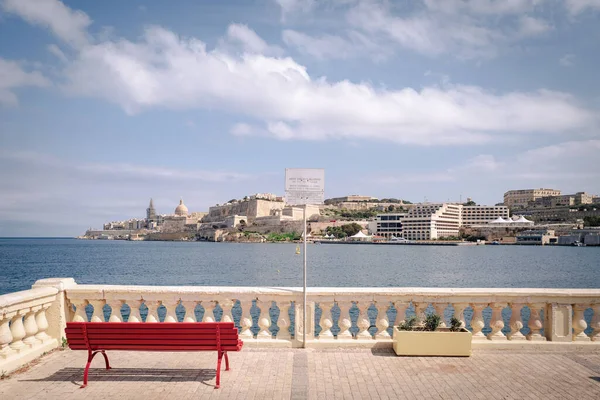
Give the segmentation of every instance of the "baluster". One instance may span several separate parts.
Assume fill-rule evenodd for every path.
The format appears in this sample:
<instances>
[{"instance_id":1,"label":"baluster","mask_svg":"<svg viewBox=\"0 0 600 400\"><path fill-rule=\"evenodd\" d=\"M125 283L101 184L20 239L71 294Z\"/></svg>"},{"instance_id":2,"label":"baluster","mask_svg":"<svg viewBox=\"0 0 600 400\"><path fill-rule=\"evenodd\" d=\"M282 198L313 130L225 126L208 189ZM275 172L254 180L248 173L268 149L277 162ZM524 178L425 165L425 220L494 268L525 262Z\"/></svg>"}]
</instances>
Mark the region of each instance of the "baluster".
<instances>
[{"instance_id":1,"label":"baluster","mask_svg":"<svg viewBox=\"0 0 600 400\"><path fill-rule=\"evenodd\" d=\"M588 305L578 304L574 304L573 307L574 311L573 320L573 329L574 333L573 337L573 341L591 341L590 337L584 332L587 327L587 324L584 317L584 312L588 307Z\"/></svg>"},{"instance_id":2,"label":"baluster","mask_svg":"<svg viewBox=\"0 0 600 400\"><path fill-rule=\"evenodd\" d=\"M159 322L158 311L157 313L158 308L161 304L161 301L157 301L155 300L153 301L144 301L144 303L148 309L148 313L146 319L146 323L157 323Z\"/></svg>"},{"instance_id":3,"label":"baluster","mask_svg":"<svg viewBox=\"0 0 600 400\"><path fill-rule=\"evenodd\" d=\"M122 300L110 300L106 303L111 307L111 314L109 318L109 322L123 322L121 311L124 301Z\"/></svg>"},{"instance_id":4,"label":"baluster","mask_svg":"<svg viewBox=\"0 0 600 400\"><path fill-rule=\"evenodd\" d=\"M177 316L176 313L176 308L178 305L180 300L167 300L162 302L166 309L166 314L164 322L178 322Z\"/></svg>"},{"instance_id":5,"label":"baluster","mask_svg":"<svg viewBox=\"0 0 600 400\"><path fill-rule=\"evenodd\" d=\"M221 322L234 322L232 314L232 309L234 305L234 301L230 299L223 299L218 302L218 303L221 307L223 312L221 320Z\"/></svg>"},{"instance_id":6,"label":"baluster","mask_svg":"<svg viewBox=\"0 0 600 400\"><path fill-rule=\"evenodd\" d=\"M512 303L510 304L511 310L511 316L510 323L511 331L508 335L508 340L526 340L525 336L521 332L521 330L524 326L521 319L521 310L524 304Z\"/></svg>"},{"instance_id":7,"label":"baluster","mask_svg":"<svg viewBox=\"0 0 600 400\"><path fill-rule=\"evenodd\" d=\"M271 323L270 315L269 310L272 301L268 300L269 301L257 300L257 306L260 302L260 314L258 322L260 329L259 333L257 335L257 339L272 339L272 334L269 330Z\"/></svg>"},{"instance_id":8,"label":"baluster","mask_svg":"<svg viewBox=\"0 0 600 400\"><path fill-rule=\"evenodd\" d=\"M448 305L447 303L434 303L433 306L436 313L436 314L440 316L440 322L439 327L442 328L446 328L447 326L446 322L445 321L445 311Z\"/></svg>"},{"instance_id":9,"label":"baluster","mask_svg":"<svg viewBox=\"0 0 600 400\"><path fill-rule=\"evenodd\" d=\"M461 323L461 327L464 328L466 327L466 323L464 315L464 310L468 307L469 303L455 303L453 304L454 310L454 317L456 317Z\"/></svg>"},{"instance_id":10,"label":"baluster","mask_svg":"<svg viewBox=\"0 0 600 400\"><path fill-rule=\"evenodd\" d=\"M543 326L540 314L541 309L546 305L542 303L536 303L534 304L528 304L530 311L530 316L529 323L530 333L526 337L527 340L534 341L544 341L547 339L539 333Z\"/></svg>"},{"instance_id":11,"label":"baluster","mask_svg":"<svg viewBox=\"0 0 600 400\"><path fill-rule=\"evenodd\" d=\"M41 343L45 343L47 341L51 339L46 332L49 326L46 316L46 310L52 305L49 303L43 304L35 316L35 319L38 330L38 332L35 336Z\"/></svg>"},{"instance_id":12,"label":"baluster","mask_svg":"<svg viewBox=\"0 0 600 400\"><path fill-rule=\"evenodd\" d=\"M402 301L397 301L393 303L397 311L397 325L402 325L406 320L406 310L409 308L410 304L406 302Z\"/></svg>"},{"instance_id":13,"label":"baluster","mask_svg":"<svg viewBox=\"0 0 600 400\"><path fill-rule=\"evenodd\" d=\"M93 309L93 313L91 318L91 322L104 322L104 315L103 308L105 304L105 300L88 300L88 302L92 305Z\"/></svg>"},{"instance_id":14,"label":"baluster","mask_svg":"<svg viewBox=\"0 0 600 400\"><path fill-rule=\"evenodd\" d=\"M333 322L331 313L331 309L335 302L322 302L319 304L322 311L321 319L320 320L321 331L319 334L319 339L327 340L334 339L334 337L331 331L331 327L333 326Z\"/></svg>"},{"instance_id":15,"label":"baluster","mask_svg":"<svg viewBox=\"0 0 600 400\"><path fill-rule=\"evenodd\" d=\"M370 321L368 315L368 309L371 305L371 301L366 301L362 302L357 302L357 306L359 310L359 314L357 322L357 326L359 327L359 331L356 336L357 339L372 339L372 336L368 330L370 326Z\"/></svg>"},{"instance_id":16,"label":"baluster","mask_svg":"<svg viewBox=\"0 0 600 400\"><path fill-rule=\"evenodd\" d=\"M73 318L73 322L88 322L88 317L85 310L86 306L90 303L86 300L73 300L71 303L76 307L75 314Z\"/></svg>"},{"instance_id":17,"label":"baluster","mask_svg":"<svg viewBox=\"0 0 600 400\"><path fill-rule=\"evenodd\" d=\"M214 310L216 305L216 301L202 301L201 303L204 309L204 312L202 322L215 322Z\"/></svg>"},{"instance_id":18,"label":"baluster","mask_svg":"<svg viewBox=\"0 0 600 400\"><path fill-rule=\"evenodd\" d=\"M376 327L377 325L378 330L375 335L375 339L390 339L391 337L387 330L390 326L390 322L387 313L390 303L389 301L379 301L381 302L376 302L377 314Z\"/></svg>"},{"instance_id":19,"label":"baluster","mask_svg":"<svg viewBox=\"0 0 600 400\"><path fill-rule=\"evenodd\" d=\"M339 327L340 327L340 331L337 336L338 339L352 339L352 334L349 330L351 327L350 309L354 306L352 301L337 301L338 306L340 309L340 315L338 323Z\"/></svg>"},{"instance_id":20,"label":"baluster","mask_svg":"<svg viewBox=\"0 0 600 400\"><path fill-rule=\"evenodd\" d=\"M11 320L10 328L13 340L10 346L14 351L20 352L27 345L21 340L26 336L26 332L23 323L23 316L26 312L26 310L18 310Z\"/></svg>"},{"instance_id":21,"label":"baluster","mask_svg":"<svg viewBox=\"0 0 600 400\"><path fill-rule=\"evenodd\" d=\"M244 339L249 339L253 338L253 334L251 330L253 323L251 313L252 304L252 300L248 299L245 303L241 300L240 300L242 308L242 317L240 321L240 325L242 329L239 335L241 337Z\"/></svg>"},{"instance_id":22,"label":"baluster","mask_svg":"<svg viewBox=\"0 0 600 400\"><path fill-rule=\"evenodd\" d=\"M35 306L30 309L26 314L24 320L24 327L26 334L26 336L23 340L24 343L30 347L34 347L35 345L40 343L35 336L37 334L38 330L37 324L35 320L35 316L37 312L41 309L41 306Z\"/></svg>"},{"instance_id":23,"label":"baluster","mask_svg":"<svg viewBox=\"0 0 600 400\"><path fill-rule=\"evenodd\" d=\"M289 309L291 306L291 301L286 300L277 303L279 307L280 311L277 323L279 330L277 335L277 339L284 340L291 340L291 335L289 329L290 326Z\"/></svg>"},{"instance_id":24,"label":"baluster","mask_svg":"<svg viewBox=\"0 0 600 400\"><path fill-rule=\"evenodd\" d=\"M593 329L591 340L594 341L600 341L600 303L596 304L592 305L593 312L593 316L591 324L591 326Z\"/></svg>"},{"instance_id":25,"label":"baluster","mask_svg":"<svg viewBox=\"0 0 600 400\"><path fill-rule=\"evenodd\" d=\"M142 322L142 318L140 314L140 308L143 302L144 302L141 298L140 300L135 300L131 301L130 308L130 314L128 320L128 322L135 323Z\"/></svg>"},{"instance_id":26,"label":"baluster","mask_svg":"<svg viewBox=\"0 0 600 400\"><path fill-rule=\"evenodd\" d=\"M473 317L471 322L472 330L472 339L477 340L486 339L485 335L483 334L482 329L486 326L482 315L483 309L487 307L487 304L475 303L470 303L473 310Z\"/></svg>"},{"instance_id":27,"label":"baluster","mask_svg":"<svg viewBox=\"0 0 600 400\"><path fill-rule=\"evenodd\" d=\"M503 334L502 330L505 325L503 320L502 311L506 306L506 303L492 303L491 306L492 310L492 314L490 326L492 330L486 337L490 340L506 340L506 336Z\"/></svg>"},{"instance_id":28,"label":"baluster","mask_svg":"<svg viewBox=\"0 0 600 400\"><path fill-rule=\"evenodd\" d=\"M0 357L5 359L12 355L15 351L9 346L13 340L13 338L10 327L9 328L10 321L14 316L13 312L9 314L4 314L3 318L0 314L0 317L0 335Z\"/></svg>"},{"instance_id":29,"label":"baluster","mask_svg":"<svg viewBox=\"0 0 600 400\"><path fill-rule=\"evenodd\" d=\"M428 307L428 303L423 303L413 302L413 305L415 309L415 313L418 320L418 325L423 325L426 316L425 315L425 311Z\"/></svg>"},{"instance_id":30,"label":"baluster","mask_svg":"<svg viewBox=\"0 0 600 400\"><path fill-rule=\"evenodd\" d=\"M188 323L193 322L197 322L197 319L195 313L195 308L198 302L194 301L183 301L181 302L185 309L185 315L183 321Z\"/></svg>"}]
</instances>

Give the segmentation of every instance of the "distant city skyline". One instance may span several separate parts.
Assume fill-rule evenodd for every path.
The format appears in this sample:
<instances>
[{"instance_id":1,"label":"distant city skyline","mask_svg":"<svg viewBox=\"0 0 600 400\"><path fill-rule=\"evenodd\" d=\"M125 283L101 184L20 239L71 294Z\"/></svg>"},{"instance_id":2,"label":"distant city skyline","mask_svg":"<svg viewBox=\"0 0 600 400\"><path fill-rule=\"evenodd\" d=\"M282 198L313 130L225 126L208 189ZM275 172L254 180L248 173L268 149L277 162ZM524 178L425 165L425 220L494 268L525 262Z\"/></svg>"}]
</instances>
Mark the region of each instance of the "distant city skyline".
<instances>
[{"instance_id":1,"label":"distant city skyline","mask_svg":"<svg viewBox=\"0 0 600 400\"><path fill-rule=\"evenodd\" d=\"M415 202L466 201L467 196L486 206L502 202L504 192L512 189L555 188L567 193L600 194L600 170L595 168L600 150L600 80L596 79L600 56L600 2L588 0L493 1L417 0L402 3L380 0L264 0L209 2L116 1L0 0L0 236L75 236L91 226L100 227L106 221L143 216L151 197L159 214L171 212L182 197L190 211L207 211L209 206L256 192L284 193L284 168L325 168L327 198L352 194L400 198Z\"/></svg>"}]
</instances>

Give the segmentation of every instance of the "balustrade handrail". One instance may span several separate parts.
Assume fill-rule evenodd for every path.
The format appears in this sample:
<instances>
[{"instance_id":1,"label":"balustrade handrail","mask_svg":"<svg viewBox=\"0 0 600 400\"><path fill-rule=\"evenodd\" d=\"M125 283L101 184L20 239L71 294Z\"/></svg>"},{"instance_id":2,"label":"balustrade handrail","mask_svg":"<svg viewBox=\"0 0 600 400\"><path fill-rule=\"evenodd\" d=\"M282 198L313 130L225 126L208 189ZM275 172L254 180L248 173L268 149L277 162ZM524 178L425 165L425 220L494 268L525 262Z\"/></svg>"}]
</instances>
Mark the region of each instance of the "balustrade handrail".
<instances>
[{"instance_id":1,"label":"balustrade handrail","mask_svg":"<svg viewBox=\"0 0 600 400\"><path fill-rule=\"evenodd\" d=\"M520 302L551 301L571 303L578 302L593 304L600 303L600 289L558 289L536 288L435 288L403 287L386 288L368 287L312 287L307 289L307 294L310 298L321 297L346 299L358 296L371 296L374 301L384 298L400 298L409 300L413 297L432 301L443 301L447 299L453 302L460 301L475 301L479 298L489 299L490 302L506 300L519 300ZM121 299L153 298L157 295L180 295L182 299L193 297L194 295L213 296L231 295L232 298L240 297L247 298L253 296L292 297L296 298L302 295L302 288L296 287L192 286L113 285L91 285L79 284L67 289L67 298L86 299L116 299L116 296L125 296Z\"/></svg>"},{"instance_id":2,"label":"balustrade handrail","mask_svg":"<svg viewBox=\"0 0 600 400\"><path fill-rule=\"evenodd\" d=\"M49 286L44 288L37 288L1 295L0 296L0 317L4 314L6 314L26 308L43 304L55 300L52 297L57 295L58 290Z\"/></svg>"}]
</instances>

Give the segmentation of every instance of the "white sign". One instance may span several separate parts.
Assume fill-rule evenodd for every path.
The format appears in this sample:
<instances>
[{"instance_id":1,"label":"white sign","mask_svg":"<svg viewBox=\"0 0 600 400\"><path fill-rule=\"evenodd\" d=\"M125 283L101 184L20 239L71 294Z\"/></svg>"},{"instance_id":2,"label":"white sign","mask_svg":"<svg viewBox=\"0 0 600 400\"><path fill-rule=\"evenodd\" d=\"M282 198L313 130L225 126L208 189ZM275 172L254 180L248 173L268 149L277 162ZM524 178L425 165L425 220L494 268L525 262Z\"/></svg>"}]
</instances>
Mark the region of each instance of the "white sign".
<instances>
[{"instance_id":1,"label":"white sign","mask_svg":"<svg viewBox=\"0 0 600 400\"><path fill-rule=\"evenodd\" d=\"M286 186L285 184L286 196L286 203L293 205L315 204L322 204L324 200L324 169L286 169L285 174Z\"/></svg>"}]
</instances>

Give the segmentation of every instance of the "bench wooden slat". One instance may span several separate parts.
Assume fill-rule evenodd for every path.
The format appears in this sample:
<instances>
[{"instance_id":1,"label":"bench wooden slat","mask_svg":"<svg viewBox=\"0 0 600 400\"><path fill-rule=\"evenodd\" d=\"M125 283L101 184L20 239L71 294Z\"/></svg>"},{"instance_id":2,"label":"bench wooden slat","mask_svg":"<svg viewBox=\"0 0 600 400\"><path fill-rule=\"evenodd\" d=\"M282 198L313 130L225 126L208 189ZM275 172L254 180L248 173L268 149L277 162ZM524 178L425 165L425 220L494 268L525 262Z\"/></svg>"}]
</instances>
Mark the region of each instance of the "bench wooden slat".
<instances>
[{"instance_id":1,"label":"bench wooden slat","mask_svg":"<svg viewBox=\"0 0 600 400\"><path fill-rule=\"evenodd\" d=\"M135 338L115 339L107 339L95 340L91 339L90 342L93 346L95 344L102 345L120 344L129 345L159 344L178 345L212 345L216 346L217 342L216 339L192 339L182 340L165 337L160 339ZM238 341L237 339L220 340L221 346L236 345ZM85 346L85 341L75 340L74 343L83 343Z\"/></svg>"},{"instance_id":2,"label":"bench wooden slat","mask_svg":"<svg viewBox=\"0 0 600 400\"><path fill-rule=\"evenodd\" d=\"M68 322L65 330L69 347L73 350L88 350L88 361L84 374L84 388L87 384L87 376L91 360L97 352L101 352L106 359L107 369L110 368L105 350L140 351L218 351L217 388L219 387L221 358L225 356L227 368L229 364L227 356L227 351L240 351L244 343L239 339L238 330L232 322L205 323L136 323L114 322Z\"/></svg>"}]
</instances>

